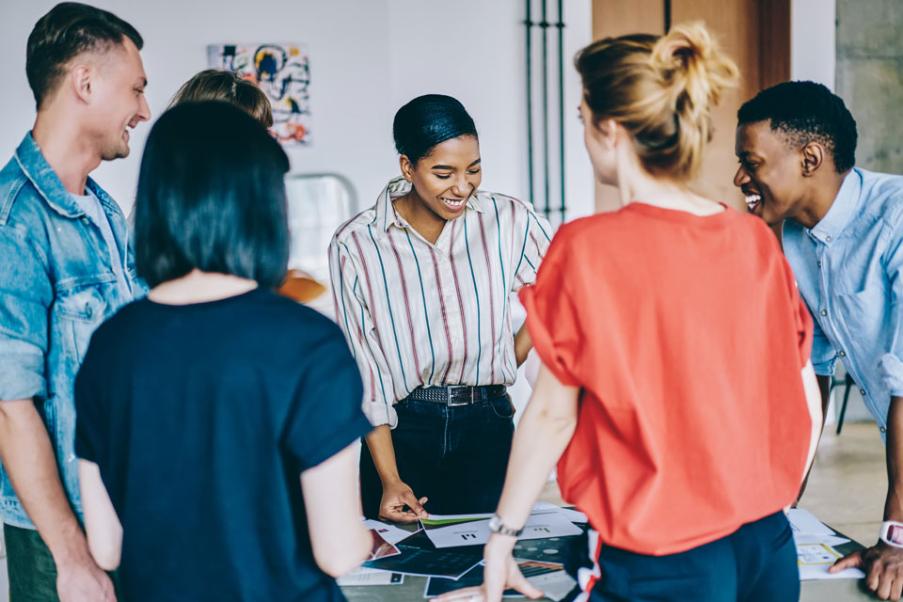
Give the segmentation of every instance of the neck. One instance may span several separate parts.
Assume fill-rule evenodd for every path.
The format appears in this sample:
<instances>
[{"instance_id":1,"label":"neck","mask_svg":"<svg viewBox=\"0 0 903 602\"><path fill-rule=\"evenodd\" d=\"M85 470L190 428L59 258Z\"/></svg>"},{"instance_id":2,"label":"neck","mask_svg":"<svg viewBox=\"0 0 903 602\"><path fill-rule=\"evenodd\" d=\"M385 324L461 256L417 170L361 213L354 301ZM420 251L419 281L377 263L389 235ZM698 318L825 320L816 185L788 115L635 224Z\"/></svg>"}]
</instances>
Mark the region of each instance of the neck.
<instances>
[{"instance_id":1,"label":"neck","mask_svg":"<svg viewBox=\"0 0 903 602\"><path fill-rule=\"evenodd\" d=\"M447 221L438 216L426 206L412 187L410 192L394 201L395 210L425 239L433 244L437 241Z\"/></svg>"},{"instance_id":2,"label":"neck","mask_svg":"<svg viewBox=\"0 0 903 602\"><path fill-rule=\"evenodd\" d=\"M149 299L158 303L170 305L183 305L215 301L239 295L254 289L259 285L253 280L243 278L228 274L205 272L196 269L185 276L164 282L153 288L148 295Z\"/></svg>"},{"instance_id":3,"label":"neck","mask_svg":"<svg viewBox=\"0 0 903 602\"><path fill-rule=\"evenodd\" d=\"M841 174L834 172L826 175L823 182L819 182L814 185L811 192L805 200L801 202L799 208L792 217L796 221L808 229L815 227L827 214L834 202L846 177L850 172L849 170Z\"/></svg>"},{"instance_id":4,"label":"neck","mask_svg":"<svg viewBox=\"0 0 903 602\"><path fill-rule=\"evenodd\" d=\"M78 119L66 118L58 107L52 107L39 111L32 130L32 134L45 159L54 171L68 192L79 195L84 194L87 179L89 175L101 162L100 154L91 145L88 137L78 129Z\"/></svg>"},{"instance_id":5,"label":"neck","mask_svg":"<svg viewBox=\"0 0 903 602\"><path fill-rule=\"evenodd\" d=\"M685 183L655 177L650 175L638 165L625 169L619 169L618 178L618 186L621 205L624 206L632 202L638 201L663 208L684 211L699 215L707 215L723 211L723 207L715 202L691 192Z\"/></svg>"}]
</instances>

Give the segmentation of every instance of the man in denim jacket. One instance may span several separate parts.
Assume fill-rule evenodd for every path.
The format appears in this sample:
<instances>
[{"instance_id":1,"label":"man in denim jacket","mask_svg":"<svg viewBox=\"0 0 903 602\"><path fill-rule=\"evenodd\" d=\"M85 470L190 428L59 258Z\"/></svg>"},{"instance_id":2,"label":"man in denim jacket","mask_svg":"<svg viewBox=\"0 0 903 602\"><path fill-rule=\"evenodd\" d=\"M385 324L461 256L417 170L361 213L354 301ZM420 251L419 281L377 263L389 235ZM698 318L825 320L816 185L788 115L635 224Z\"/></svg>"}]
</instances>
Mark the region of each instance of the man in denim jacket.
<instances>
[{"instance_id":1,"label":"man in denim jacket","mask_svg":"<svg viewBox=\"0 0 903 602\"><path fill-rule=\"evenodd\" d=\"M144 289L136 280L125 218L117 205L88 175L103 161L128 156L129 130L151 117L144 95L146 79L140 55L142 37L133 27L109 12L78 3L61 3L39 20L28 39L26 71L37 105L36 121L0 174L0 390L0 509L7 546L11 600L114 601L112 581L93 561L79 523L81 512L74 445L75 411L73 400L74 380L94 328Z\"/></svg>"}]
</instances>

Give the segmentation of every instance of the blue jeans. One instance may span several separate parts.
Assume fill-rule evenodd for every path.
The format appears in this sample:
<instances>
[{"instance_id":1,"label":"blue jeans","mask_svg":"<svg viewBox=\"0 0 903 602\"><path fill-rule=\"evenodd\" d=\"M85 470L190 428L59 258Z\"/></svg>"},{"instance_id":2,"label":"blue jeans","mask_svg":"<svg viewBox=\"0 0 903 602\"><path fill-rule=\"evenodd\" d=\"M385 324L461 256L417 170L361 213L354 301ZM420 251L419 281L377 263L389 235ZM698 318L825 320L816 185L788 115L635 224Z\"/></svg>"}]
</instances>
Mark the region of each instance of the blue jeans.
<instances>
[{"instance_id":1,"label":"blue jeans","mask_svg":"<svg viewBox=\"0 0 903 602\"><path fill-rule=\"evenodd\" d=\"M513 418L515 410L508 394L471 405L449 406L438 403L406 399L396 404L398 424L391 434L400 478L410 486L418 497L429 497L426 510L435 514L494 512L502 490L514 431ZM382 494L382 486L368 449L364 443L360 463L361 490L365 516L377 518Z\"/></svg>"},{"instance_id":2,"label":"blue jeans","mask_svg":"<svg viewBox=\"0 0 903 602\"><path fill-rule=\"evenodd\" d=\"M790 525L783 512L779 512L745 525L731 535L681 553L662 556L643 555L603 545L599 560L602 576L591 592L590 600L594 602L694 601L699 602L794 602L800 599L800 586L796 550Z\"/></svg>"}]
</instances>

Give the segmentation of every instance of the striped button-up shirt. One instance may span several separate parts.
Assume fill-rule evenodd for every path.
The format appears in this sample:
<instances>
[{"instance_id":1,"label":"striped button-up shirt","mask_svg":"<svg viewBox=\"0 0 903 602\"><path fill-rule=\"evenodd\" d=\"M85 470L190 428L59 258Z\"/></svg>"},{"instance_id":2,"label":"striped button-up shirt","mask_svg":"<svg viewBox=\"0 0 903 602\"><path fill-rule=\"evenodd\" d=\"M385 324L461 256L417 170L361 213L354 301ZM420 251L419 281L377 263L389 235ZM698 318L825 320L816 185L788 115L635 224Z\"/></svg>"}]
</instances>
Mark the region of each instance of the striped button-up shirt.
<instances>
[{"instance_id":1,"label":"striped button-up shirt","mask_svg":"<svg viewBox=\"0 0 903 602\"><path fill-rule=\"evenodd\" d=\"M510 296L525 285L534 282L539 263L550 243L551 230L547 221L536 215L528 204L505 195L477 191L470 197L463 215L446 223L435 245L427 241L394 210L393 200L408 193L412 185L401 177L391 181L372 208L361 213L338 229L329 248L330 268L336 315L360 368L365 388L364 410L373 425L397 425L394 405L420 386L513 384L517 372L511 316Z\"/></svg>"}]
</instances>

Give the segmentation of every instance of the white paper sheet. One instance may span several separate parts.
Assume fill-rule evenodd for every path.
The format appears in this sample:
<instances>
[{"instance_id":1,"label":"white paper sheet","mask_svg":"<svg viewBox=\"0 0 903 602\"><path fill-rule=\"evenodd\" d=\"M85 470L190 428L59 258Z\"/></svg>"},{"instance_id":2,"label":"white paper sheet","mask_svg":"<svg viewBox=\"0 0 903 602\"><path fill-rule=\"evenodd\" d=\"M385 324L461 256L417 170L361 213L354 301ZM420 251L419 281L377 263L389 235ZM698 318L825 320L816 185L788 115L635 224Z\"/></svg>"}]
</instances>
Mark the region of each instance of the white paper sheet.
<instances>
[{"instance_id":1,"label":"white paper sheet","mask_svg":"<svg viewBox=\"0 0 903 602\"><path fill-rule=\"evenodd\" d=\"M558 571L553 573L527 578L530 583L544 591L545 597L557 602L565 598L573 589L577 582L564 571Z\"/></svg>"},{"instance_id":2,"label":"white paper sheet","mask_svg":"<svg viewBox=\"0 0 903 602\"><path fill-rule=\"evenodd\" d=\"M864 573L858 569L848 569L836 574L828 573L828 569L843 556L831 546L822 543L820 544L805 544L797 545L799 571L801 580L830 579L857 579L864 578Z\"/></svg>"},{"instance_id":3,"label":"white paper sheet","mask_svg":"<svg viewBox=\"0 0 903 602\"><path fill-rule=\"evenodd\" d=\"M361 567L338 578L337 582L340 587L366 586L383 585L398 585L404 583L404 576L405 575Z\"/></svg>"},{"instance_id":4,"label":"white paper sheet","mask_svg":"<svg viewBox=\"0 0 903 602\"><path fill-rule=\"evenodd\" d=\"M801 533L799 534L832 536L836 533L820 521L810 512L801 508L793 508L787 511L787 516L793 530L794 534Z\"/></svg>"},{"instance_id":5,"label":"white paper sheet","mask_svg":"<svg viewBox=\"0 0 903 602\"><path fill-rule=\"evenodd\" d=\"M446 526L432 526L425 522L426 534L437 548L445 548L458 546L481 545L485 544L490 534L489 527L489 520L479 515L464 516L460 515L450 516L441 516L431 515L429 519L436 521L476 519ZM577 535L582 533L581 529L576 526L556 510L547 509L534 512L527 521L522 534L518 539L522 540L539 539Z\"/></svg>"},{"instance_id":6,"label":"white paper sheet","mask_svg":"<svg viewBox=\"0 0 903 602\"><path fill-rule=\"evenodd\" d=\"M411 531L405 530L395 526L378 521L369 519L364 521L364 525L369 529L377 531L382 536L384 540L393 545L415 534L420 530Z\"/></svg>"},{"instance_id":7,"label":"white paper sheet","mask_svg":"<svg viewBox=\"0 0 903 602\"><path fill-rule=\"evenodd\" d=\"M546 502L537 502L533 508L533 512L544 511L555 511L559 513L568 520L575 523L588 523L587 515L573 508L567 508Z\"/></svg>"}]
</instances>

